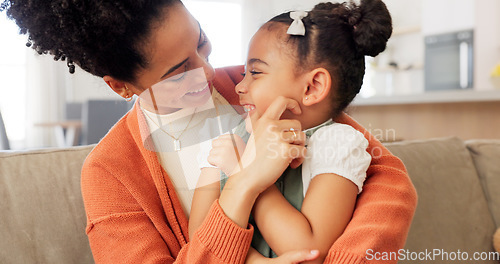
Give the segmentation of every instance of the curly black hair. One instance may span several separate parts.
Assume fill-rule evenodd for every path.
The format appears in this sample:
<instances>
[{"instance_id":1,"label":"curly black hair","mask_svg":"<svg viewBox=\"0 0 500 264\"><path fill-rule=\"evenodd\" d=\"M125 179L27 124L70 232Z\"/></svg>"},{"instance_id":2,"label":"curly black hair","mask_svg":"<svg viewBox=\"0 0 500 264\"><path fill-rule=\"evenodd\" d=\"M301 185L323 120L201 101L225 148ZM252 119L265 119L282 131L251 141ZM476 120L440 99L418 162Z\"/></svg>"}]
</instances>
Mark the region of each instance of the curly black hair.
<instances>
[{"instance_id":1,"label":"curly black hair","mask_svg":"<svg viewBox=\"0 0 500 264\"><path fill-rule=\"evenodd\" d=\"M109 75L120 80L133 82L139 69L147 67L147 59L141 47L148 38L154 23L159 21L165 14L166 8L174 3L180 3L180 0L131 0L127 1L101 0L5 0L0 6L0 11L7 10L7 16L15 21L19 27L21 34L28 34L28 42L26 46L30 46L40 54L52 54L55 60L66 60L70 73L74 72L76 64L89 73L101 77Z\"/></svg>"},{"instance_id":2,"label":"curly black hair","mask_svg":"<svg viewBox=\"0 0 500 264\"><path fill-rule=\"evenodd\" d=\"M392 20L385 4L380 0L362 0L358 6L352 2L336 3L319 3L302 20L306 28L305 36L288 35L284 41L293 48L298 68L306 70L315 65L321 65L330 72L336 93L333 98L334 104L331 115L336 116L345 109L359 92L362 85L365 71L365 56L375 56L385 50L387 42L392 33ZM276 24L281 25L280 30L284 32L283 25L289 26L294 21L290 17L290 11L279 15L271 19L262 27L271 30L277 30Z\"/></svg>"}]
</instances>

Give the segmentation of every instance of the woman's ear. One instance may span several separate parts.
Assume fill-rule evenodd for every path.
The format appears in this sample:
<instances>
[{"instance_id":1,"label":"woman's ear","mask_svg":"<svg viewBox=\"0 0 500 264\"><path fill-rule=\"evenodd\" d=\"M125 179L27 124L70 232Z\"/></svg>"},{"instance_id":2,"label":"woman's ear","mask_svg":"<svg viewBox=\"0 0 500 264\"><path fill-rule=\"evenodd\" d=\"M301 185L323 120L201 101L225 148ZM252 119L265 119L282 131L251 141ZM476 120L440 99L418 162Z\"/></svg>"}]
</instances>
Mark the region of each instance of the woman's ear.
<instances>
[{"instance_id":1,"label":"woman's ear","mask_svg":"<svg viewBox=\"0 0 500 264\"><path fill-rule=\"evenodd\" d=\"M330 92L331 88L331 84L332 82L330 73L326 69L322 68L317 68L306 74L308 79L307 81L308 85L303 95L303 99L302 100L304 105L308 106L316 104L322 101L327 98Z\"/></svg>"},{"instance_id":2,"label":"woman's ear","mask_svg":"<svg viewBox=\"0 0 500 264\"><path fill-rule=\"evenodd\" d=\"M120 81L108 75L107 75L103 77L103 79L110 88L116 93L125 99L130 98L134 95L133 91L127 88L126 83L122 81Z\"/></svg>"}]
</instances>

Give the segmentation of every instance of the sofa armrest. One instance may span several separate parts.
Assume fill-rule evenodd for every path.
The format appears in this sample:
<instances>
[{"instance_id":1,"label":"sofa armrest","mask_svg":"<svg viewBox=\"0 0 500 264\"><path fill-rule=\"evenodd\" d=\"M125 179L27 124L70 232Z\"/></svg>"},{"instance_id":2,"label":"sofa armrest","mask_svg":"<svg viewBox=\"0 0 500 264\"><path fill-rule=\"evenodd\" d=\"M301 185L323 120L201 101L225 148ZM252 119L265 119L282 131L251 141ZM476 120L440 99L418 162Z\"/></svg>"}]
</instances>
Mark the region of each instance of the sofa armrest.
<instances>
[{"instance_id":1,"label":"sofa armrest","mask_svg":"<svg viewBox=\"0 0 500 264\"><path fill-rule=\"evenodd\" d=\"M94 146L83 146L63 149L53 149L21 151L0 152L0 227L0 233L2 237L0 241L0 259L2 263L93 263L92 255L85 232L86 218L80 188L80 178L83 161Z\"/></svg>"},{"instance_id":2,"label":"sofa armrest","mask_svg":"<svg viewBox=\"0 0 500 264\"><path fill-rule=\"evenodd\" d=\"M500 159L500 140L489 140L481 139L479 140L469 140L465 142L467 147L469 150L473 159L478 175L488 202L489 207L495 221L497 227L500 227Z\"/></svg>"}]
</instances>

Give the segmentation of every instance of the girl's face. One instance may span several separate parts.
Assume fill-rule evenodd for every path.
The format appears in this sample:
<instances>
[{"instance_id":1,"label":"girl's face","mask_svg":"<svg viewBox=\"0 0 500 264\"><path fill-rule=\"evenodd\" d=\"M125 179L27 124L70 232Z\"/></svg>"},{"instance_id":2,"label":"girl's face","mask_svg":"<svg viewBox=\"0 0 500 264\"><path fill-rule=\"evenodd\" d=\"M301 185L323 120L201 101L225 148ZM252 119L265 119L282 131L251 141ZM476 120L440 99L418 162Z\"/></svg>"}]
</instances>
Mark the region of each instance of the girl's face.
<instances>
[{"instance_id":1,"label":"girl's face","mask_svg":"<svg viewBox=\"0 0 500 264\"><path fill-rule=\"evenodd\" d=\"M183 108L197 107L204 104L209 99L211 94L208 83L214 78L215 73L213 68L207 60L211 52L211 45L205 34L198 23L182 4L175 4L169 7L164 20L152 25L152 33L143 48L148 64L147 68L141 71L133 84L129 84L132 88L134 93L139 95L141 99L141 105L150 111L162 114L170 113Z\"/></svg>"},{"instance_id":2,"label":"girl's face","mask_svg":"<svg viewBox=\"0 0 500 264\"><path fill-rule=\"evenodd\" d=\"M307 89L307 82L304 74L299 76L295 71L296 63L292 58L293 54L285 43L277 37L276 31L270 31L266 29L260 29L253 37L249 46L248 57L246 67L245 77L235 88L240 98L240 103L250 115L256 112L261 116L269 106L278 96L282 96L296 100L302 107L301 103L304 95ZM292 118L292 113L286 110L282 117L284 119Z\"/></svg>"}]
</instances>

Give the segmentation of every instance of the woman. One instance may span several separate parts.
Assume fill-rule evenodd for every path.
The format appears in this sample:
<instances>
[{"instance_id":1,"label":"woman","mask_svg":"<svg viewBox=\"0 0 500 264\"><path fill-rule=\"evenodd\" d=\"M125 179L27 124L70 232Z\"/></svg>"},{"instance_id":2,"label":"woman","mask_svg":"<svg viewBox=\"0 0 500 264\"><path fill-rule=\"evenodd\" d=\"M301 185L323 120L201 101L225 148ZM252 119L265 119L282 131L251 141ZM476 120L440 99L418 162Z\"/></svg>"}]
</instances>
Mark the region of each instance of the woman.
<instances>
[{"instance_id":1,"label":"woman","mask_svg":"<svg viewBox=\"0 0 500 264\"><path fill-rule=\"evenodd\" d=\"M171 157L163 157L150 149L159 142L145 137L152 128L151 120L146 119L148 112L162 115L175 114L186 106L203 106L203 100L197 101L187 96L195 90L181 90L167 107L159 107L155 104L135 104L134 108L114 126L87 158L82 173L82 188L88 224L86 230L96 263L244 263L252 237L253 227L247 225L250 212L259 194L275 181L292 160L300 160L301 156L294 156L290 153L303 153L304 145L295 145L284 141L270 142L283 132L265 128L272 127L290 128L292 120L278 120L284 111L300 112L296 102L282 98L274 102L258 122L254 135L256 145L266 146L276 142L291 155L272 160L261 154L251 165L229 179L218 200L214 202L204 222L189 242L186 209L189 199L185 189L176 185L176 179L184 177L169 168L177 166ZM187 72L202 68L207 80L213 80L214 86L231 105L238 105L234 87L241 78L242 66L214 71L208 62L210 44L197 22L178 0L150 1L85 1L71 0L43 1L4 1L2 6L21 28L21 33L29 33L29 41L38 53L50 53L57 59L66 59L71 73L77 63L82 69L102 78L115 92L124 98L140 95L149 88L166 79L181 80ZM394 252L403 247L416 204L416 194L402 163L388 151L364 129L344 114L335 121L349 124L365 134L370 144L368 150L373 157L363 192L358 199L351 223L330 250L324 263L356 263L365 262L366 251L379 252ZM306 249L287 253L270 261L277 263L296 263L317 258L317 252ZM178 142L180 138L168 134L173 142Z\"/></svg>"}]
</instances>

